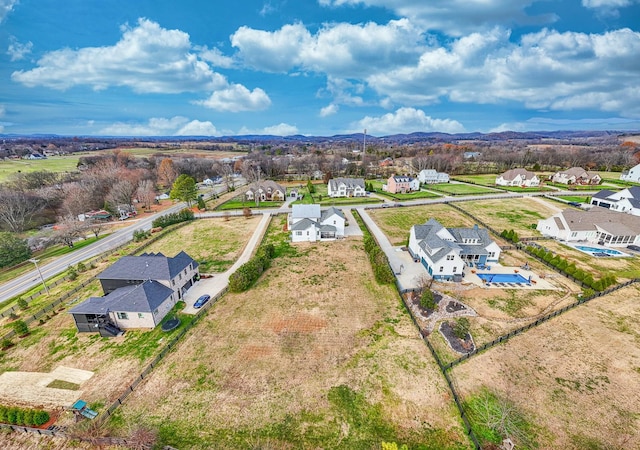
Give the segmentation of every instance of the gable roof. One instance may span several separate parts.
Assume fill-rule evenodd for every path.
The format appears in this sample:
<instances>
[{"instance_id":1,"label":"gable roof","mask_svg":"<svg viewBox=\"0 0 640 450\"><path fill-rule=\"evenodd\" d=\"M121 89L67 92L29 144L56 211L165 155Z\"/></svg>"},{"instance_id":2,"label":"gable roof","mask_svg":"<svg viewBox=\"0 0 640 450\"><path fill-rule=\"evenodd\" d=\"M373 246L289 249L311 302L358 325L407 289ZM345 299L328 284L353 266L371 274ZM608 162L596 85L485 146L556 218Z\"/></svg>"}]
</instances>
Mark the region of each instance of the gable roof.
<instances>
[{"instance_id":1,"label":"gable roof","mask_svg":"<svg viewBox=\"0 0 640 450\"><path fill-rule=\"evenodd\" d=\"M391 178L397 183L408 183L412 181L414 179L413 178L409 176L399 175L393 175Z\"/></svg>"},{"instance_id":2,"label":"gable roof","mask_svg":"<svg viewBox=\"0 0 640 450\"><path fill-rule=\"evenodd\" d=\"M603 189L592 196L592 198L606 199L610 196L614 194L615 194L615 192L610 190L604 189Z\"/></svg>"},{"instance_id":3,"label":"gable roof","mask_svg":"<svg viewBox=\"0 0 640 450\"><path fill-rule=\"evenodd\" d=\"M489 254L485 247L494 242L486 229L480 228L476 225L471 228L445 228L436 220L431 217L425 224L413 226L415 236L419 246L429 255L433 262L437 262L452 251L457 249L459 255L477 255ZM455 241L442 238L439 232L444 229ZM473 244L465 244L462 239L475 239L479 243Z\"/></svg>"},{"instance_id":4,"label":"gable roof","mask_svg":"<svg viewBox=\"0 0 640 450\"><path fill-rule=\"evenodd\" d=\"M197 267L197 262L186 253L182 251L172 258L164 256L162 253L150 254L145 253L139 256L125 256L121 258L112 265L96 276L100 279L139 280L171 280L192 263Z\"/></svg>"},{"instance_id":5,"label":"gable roof","mask_svg":"<svg viewBox=\"0 0 640 450\"><path fill-rule=\"evenodd\" d=\"M327 209L323 211L322 211L320 219L321 221L325 220L335 214L336 215L343 219L345 219L345 217L341 210L338 209L334 207L331 207Z\"/></svg>"},{"instance_id":6,"label":"gable roof","mask_svg":"<svg viewBox=\"0 0 640 450\"><path fill-rule=\"evenodd\" d=\"M536 174L527 170L523 168L512 169L508 170L501 175L503 179L511 181L515 179L517 176L521 176L525 180L529 180L536 176Z\"/></svg>"},{"instance_id":7,"label":"gable roof","mask_svg":"<svg viewBox=\"0 0 640 450\"><path fill-rule=\"evenodd\" d=\"M69 313L92 314L106 314L110 311L133 312L153 312L173 294L173 290L154 280L148 280L140 284L122 287L117 289L103 297L91 297L70 310Z\"/></svg>"},{"instance_id":8,"label":"gable roof","mask_svg":"<svg viewBox=\"0 0 640 450\"><path fill-rule=\"evenodd\" d=\"M345 185L347 189L354 189L358 187L365 189L364 179L360 178L334 178L329 180L329 186L331 190L338 190L340 185L343 184Z\"/></svg>"},{"instance_id":9,"label":"gable roof","mask_svg":"<svg viewBox=\"0 0 640 450\"><path fill-rule=\"evenodd\" d=\"M307 218L305 218L301 220L292 225L291 230L294 231L303 231L308 229L312 227L316 227L318 226L317 222L314 221Z\"/></svg>"},{"instance_id":10,"label":"gable roof","mask_svg":"<svg viewBox=\"0 0 640 450\"><path fill-rule=\"evenodd\" d=\"M594 207L587 211L578 210L571 208L566 209L559 213L562 216L570 231L593 231L598 228L617 235L640 235L640 217L627 214L623 214L600 207Z\"/></svg>"},{"instance_id":11,"label":"gable roof","mask_svg":"<svg viewBox=\"0 0 640 450\"><path fill-rule=\"evenodd\" d=\"M252 183L247 190L247 191L255 192L261 190L265 192L269 190L270 188L272 192L277 190L286 193L286 189L284 187L272 180L262 180L259 184L256 182Z\"/></svg>"},{"instance_id":12,"label":"gable roof","mask_svg":"<svg viewBox=\"0 0 640 450\"><path fill-rule=\"evenodd\" d=\"M293 219L299 219L306 218L317 219L321 217L320 204L302 204L300 205L292 205L292 212L291 214Z\"/></svg>"}]
</instances>

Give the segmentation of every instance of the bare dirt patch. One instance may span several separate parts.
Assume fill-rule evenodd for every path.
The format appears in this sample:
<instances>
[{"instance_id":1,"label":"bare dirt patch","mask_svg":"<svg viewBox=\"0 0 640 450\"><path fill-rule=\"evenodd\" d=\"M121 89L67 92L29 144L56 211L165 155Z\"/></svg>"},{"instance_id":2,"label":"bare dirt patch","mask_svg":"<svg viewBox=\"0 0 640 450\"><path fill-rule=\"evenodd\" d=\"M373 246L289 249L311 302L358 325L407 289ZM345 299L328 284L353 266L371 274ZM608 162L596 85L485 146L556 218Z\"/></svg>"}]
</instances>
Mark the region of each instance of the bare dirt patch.
<instances>
[{"instance_id":1,"label":"bare dirt patch","mask_svg":"<svg viewBox=\"0 0 640 450\"><path fill-rule=\"evenodd\" d=\"M475 395L483 386L501 393L526 412L530 422L539 427L539 448L566 448L571 449L594 448L640 448L640 417L637 406L640 402L640 311L636 300L640 292L637 287L630 287L610 295L593 300L480 355L453 369L453 378L463 396Z\"/></svg>"},{"instance_id":2,"label":"bare dirt patch","mask_svg":"<svg viewBox=\"0 0 640 450\"><path fill-rule=\"evenodd\" d=\"M125 421L138 420L158 426L162 434L171 430L171 442L183 448L194 448L194 435L202 447L223 438L230 448L247 446L233 440L240 435L262 436L278 424L292 423L290 438L278 432L279 448L294 442L299 446L342 448L357 434L336 412L328 394L335 386L346 385L372 405L377 405L402 436L421 436L426 427L442 436L443 448L465 440L444 382L410 319L400 306L398 296L391 287L381 287L375 283L360 240L345 240L325 244L297 246L298 256L277 258L254 289L246 293L227 295L216 304L181 345L126 402L120 411ZM307 440L310 432L319 436L312 446Z\"/></svg>"}]
</instances>

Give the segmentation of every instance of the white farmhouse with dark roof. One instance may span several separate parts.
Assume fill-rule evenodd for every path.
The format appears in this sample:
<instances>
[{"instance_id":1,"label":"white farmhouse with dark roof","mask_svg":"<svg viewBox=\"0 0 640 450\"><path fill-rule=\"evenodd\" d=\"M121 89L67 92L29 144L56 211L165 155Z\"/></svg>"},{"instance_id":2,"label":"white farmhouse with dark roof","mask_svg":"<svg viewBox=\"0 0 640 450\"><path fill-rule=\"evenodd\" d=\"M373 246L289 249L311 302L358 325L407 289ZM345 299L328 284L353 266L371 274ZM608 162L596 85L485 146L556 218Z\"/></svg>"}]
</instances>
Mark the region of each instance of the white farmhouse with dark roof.
<instances>
[{"instance_id":1,"label":"white farmhouse with dark roof","mask_svg":"<svg viewBox=\"0 0 640 450\"><path fill-rule=\"evenodd\" d=\"M640 187L635 186L633 187L624 189L620 191L616 192L609 190L602 190L592 196L591 200L591 204L619 212L630 214L636 216L640 216Z\"/></svg>"},{"instance_id":2,"label":"white farmhouse with dark roof","mask_svg":"<svg viewBox=\"0 0 640 450\"><path fill-rule=\"evenodd\" d=\"M292 242L313 242L323 240L331 240L344 237L345 219L344 214L339 209L332 207L321 212L320 206L316 204L310 205L293 205L288 221Z\"/></svg>"},{"instance_id":3,"label":"white farmhouse with dark roof","mask_svg":"<svg viewBox=\"0 0 640 450\"><path fill-rule=\"evenodd\" d=\"M449 174L442 172L438 172L434 169L424 169L419 172L417 177L420 183L425 184L449 183Z\"/></svg>"},{"instance_id":4,"label":"white farmhouse with dark roof","mask_svg":"<svg viewBox=\"0 0 640 450\"><path fill-rule=\"evenodd\" d=\"M335 178L328 181L328 195L331 197L364 197L366 194L364 179L360 178Z\"/></svg>"},{"instance_id":5,"label":"white farmhouse with dark roof","mask_svg":"<svg viewBox=\"0 0 640 450\"><path fill-rule=\"evenodd\" d=\"M458 280L462 277L465 266L484 266L489 263L498 261L502 249L490 238L487 230L476 226L469 228L445 228L436 220L432 218L422 225L415 225L410 229L409 250L414 259L418 260L423 264L430 276L437 280Z\"/></svg>"}]
</instances>

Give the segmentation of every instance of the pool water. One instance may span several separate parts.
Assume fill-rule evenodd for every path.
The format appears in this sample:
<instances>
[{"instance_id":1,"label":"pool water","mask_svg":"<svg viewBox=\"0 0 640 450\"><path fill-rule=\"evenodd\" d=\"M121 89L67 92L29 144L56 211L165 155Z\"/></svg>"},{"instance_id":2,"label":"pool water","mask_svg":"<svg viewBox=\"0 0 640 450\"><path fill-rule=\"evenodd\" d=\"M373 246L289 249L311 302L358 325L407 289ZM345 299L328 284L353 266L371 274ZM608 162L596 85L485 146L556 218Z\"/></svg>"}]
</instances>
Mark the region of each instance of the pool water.
<instances>
[{"instance_id":1,"label":"pool water","mask_svg":"<svg viewBox=\"0 0 640 450\"><path fill-rule=\"evenodd\" d=\"M586 246L576 246L575 248L584 252L586 252L594 254L599 253L603 253L609 255L614 255L618 256L625 255L621 252L613 249L598 248Z\"/></svg>"},{"instance_id":2,"label":"pool water","mask_svg":"<svg viewBox=\"0 0 640 450\"><path fill-rule=\"evenodd\" d=\"M486 283L497 283L499 282L506 283L529 284L529 280L520 274L476 274Z\"/></svg>"}]
</instances>

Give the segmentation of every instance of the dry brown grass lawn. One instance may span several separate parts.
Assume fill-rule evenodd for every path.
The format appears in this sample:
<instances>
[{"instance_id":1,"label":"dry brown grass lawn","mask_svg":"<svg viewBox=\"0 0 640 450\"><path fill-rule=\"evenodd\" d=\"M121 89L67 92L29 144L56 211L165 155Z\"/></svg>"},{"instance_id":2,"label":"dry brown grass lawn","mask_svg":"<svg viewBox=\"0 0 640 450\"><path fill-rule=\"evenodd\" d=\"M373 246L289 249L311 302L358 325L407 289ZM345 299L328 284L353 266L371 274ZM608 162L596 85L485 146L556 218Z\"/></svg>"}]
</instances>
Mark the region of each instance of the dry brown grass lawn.
<instances>
[{"instance_id":1,"label":"dry brown grass lawn","mask_svg":"<svg viewBox=\"0 0 640 450\"><path fill-rule=\"evenodd\" d=\"M298 256L278 258L253 290L240 294L228 294L214 306L180 346L127 401L120 410L118 423L143 422L159 427L165 442L185 448L215 447L221 438L229 448L251 446L252 439L275 438L277 448L349 448L349 442L363 442L356 437L364 431L350 428L350 422L339 414L328 398L329 390L343 384L365 398L368 405L378 404L384 420L390 422L398 435L414 442L426 441L437 434L439 440L435 448L467 445L447 388L431 357L392 287L376 285L360 240L350 239L316 245L304 244L298 247ZM364 430L374 418L368 414L361 426ZM290 423L295 431L284 432L281 426Z\"/></svg>"},{"instance_id":2,"label":"dry brown grass lawn","mask_svg":"<svg viewBox=\"0 0 640 450\"><path fill-rule=\"evenodd\" d=\"M541 449L635 449L640 448L640 415L638 407L640 403L640 309L637 302L640 291L638 287L629 287L608 296L596 299L475 357L452 370L453 377L463 397L474 395L484 386L512 400L528 416L528 421L539 428L538 441Z\"/></svg>"},{"instance_id":3,"label":"dry brown grass lawn","mask_svg":"<svg viewBox=\"0 0 640 450\"><path fill-rule=\"evenodd\" d=\"M464 227L473 226L474 223L472 219L460 212L445 204L435 204L431 205L425 205L399 208L379 209L370 209L367 212L389 239L392 245L403 245L407 242L410 230L413 225L422 224L431 218L436 218L444 227Z\"/></svg>"},{"instance_id":4,"label":"dry brown grass lawn","mask_svg":"<svg viewBox=\"0 0 640 450\"><path fill-rule=\"evenodd\" d=\"M173 256L183 250L200 263L205 263L203 272L218 272L226 270L237 260L260 220L261 215L247 217L211 218L196 220L169 234L162 239L145 248L143 252L161 252L168 256Z\"/></svg>"},{"instance_id":5,"label":"dry brown grass lawn","mask_svg":"<svg viewBox=\"0 0 640 450\"><path fill-rule=\"evenodd\" d=\"M545 204L545 201L541 201L531 198L526 197L522 198L513 198L481 200L470 202L462 202L457 204L462 208L489 225L499 232L512 229L518 233L520 237L538 236L541 234L534 229L531 229L531 225L537 225L538 220L547 218L556 213L554 208Z\"/></svg>"}]
</instances>

